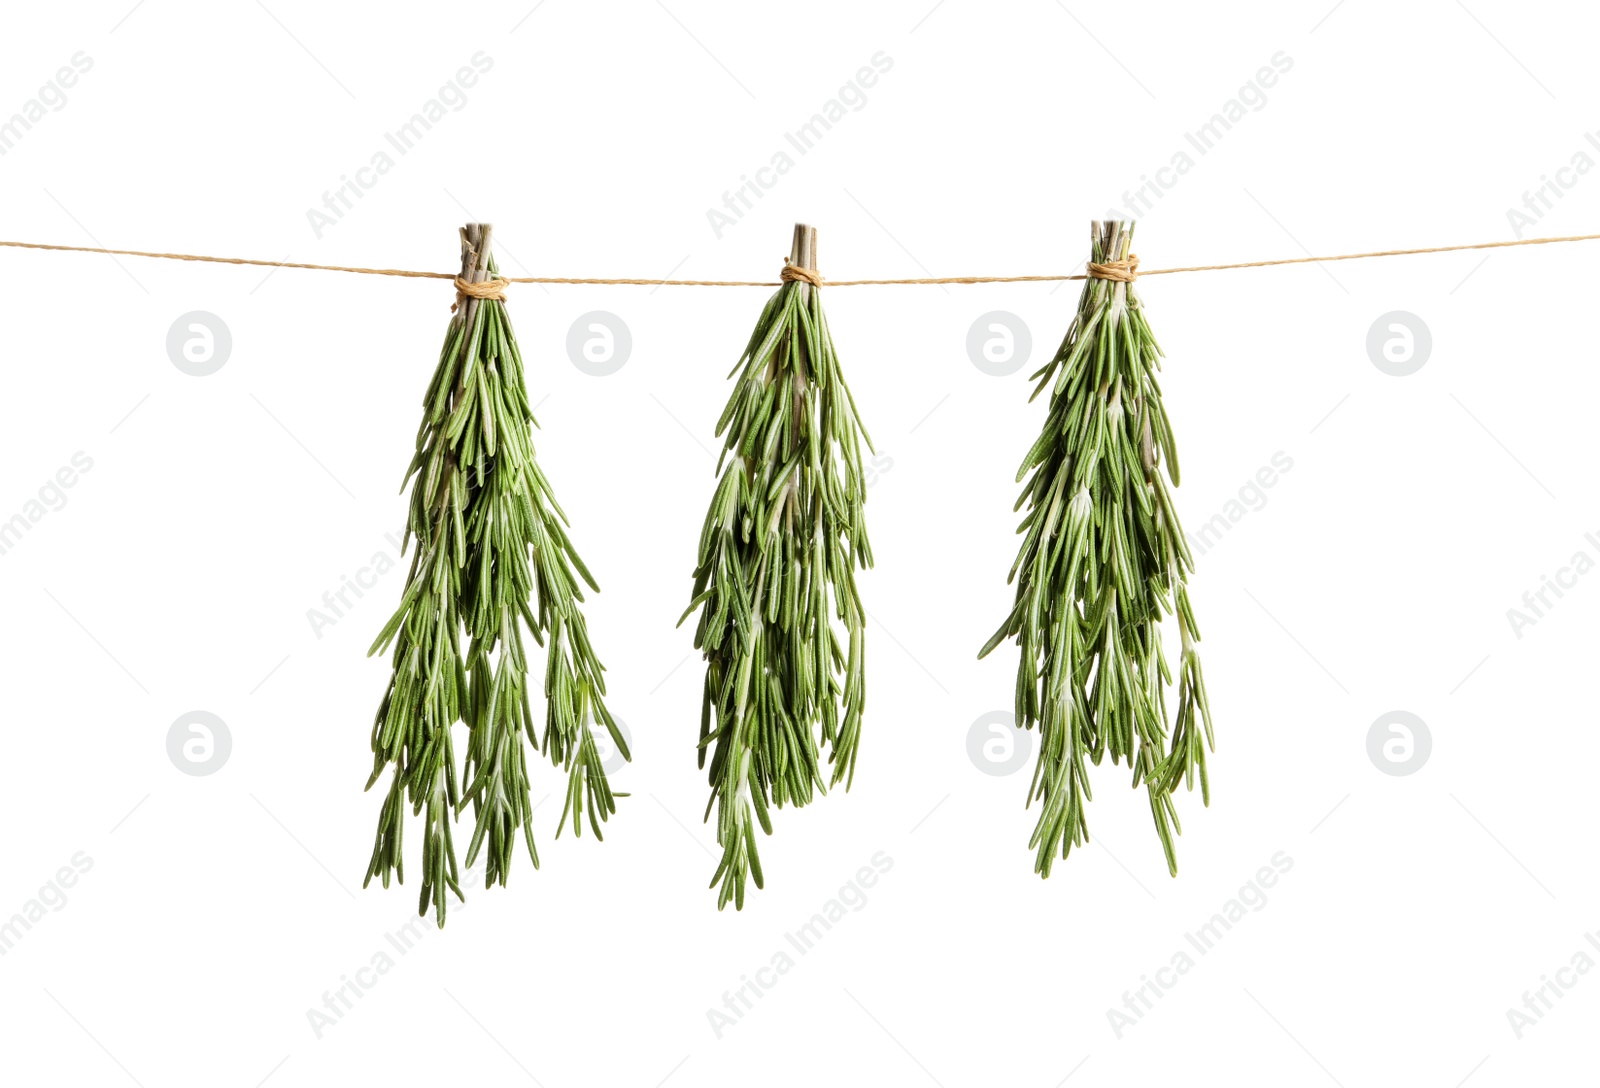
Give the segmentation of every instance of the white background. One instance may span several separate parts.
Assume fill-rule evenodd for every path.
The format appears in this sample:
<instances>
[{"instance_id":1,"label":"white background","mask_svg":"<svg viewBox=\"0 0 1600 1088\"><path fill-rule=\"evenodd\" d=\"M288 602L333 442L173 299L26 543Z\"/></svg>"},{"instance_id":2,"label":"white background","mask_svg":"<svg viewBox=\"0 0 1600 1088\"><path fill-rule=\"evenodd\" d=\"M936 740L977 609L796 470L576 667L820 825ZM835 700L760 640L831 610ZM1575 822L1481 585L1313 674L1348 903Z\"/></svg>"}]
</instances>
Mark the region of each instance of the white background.
<instances>
[{"instance_id":1,"label":"white background","mask_svg":"<svg viewBox=\"0 0 1600 1088\"><path fill-rule=\"evenodd\" d=\"M762 848L769 883L740 913L715 911L704 777L693 765L701 675L681 613L712 476L713 427L764 289L518 286L510 301L540 419L538 453L602 587L587 616L637 753L604 843L554 836L560 793L536 813L543 869L517 862L509 889L473 894L318 1038L306 1016L411 918L417 887L360 890L380 797L365 793L369 726L389 665L363 656L402 590L398 569L318 639L306 617L403 524L400 484L452 296L445 283L0 249L5 361L0 518L10 519L80 450L94 465L0 562L0 659L7 696L0 919L19 911L80 851L93 866L0 960L4 1077L18 1083L325 1086L370 1077L495 1084L1156 1084L1519 1084L1589 1076L1600 973L1585 975L1519 1040L1506 1015L1600 930L1590 802L1599 749L1590 685L1600 578L1586 575L1518 638L1506 615L1600 531L1592 489L1596 243L1147 278L1139 287L1169 358L1163 386L1184 459L1179 509L1193 532L1281 450L1294 465L1200 562L1192 587L1216 727L1212 808L1181 792L1180 878L1168 878L1144 799L1109 762L1098 770L1088 846L1041 881L1031 873L1026 774L985 776L965 752L971 723L1010 704L1015 648L974 659L1009 604L1015 467L1044 418L1025 381L1065 332L1077 285L833 288L825 299L845 369L886 467L866 507L879 565L859 579L871 614L866 732L854 791L778 817ZM819 225L822 272L833 278L1073 272L1100 217L1282 51L1294 67L1143 219L1135 245L1147 268L1511 238L1507 210L1589 144L1595 27L1579 6L1504 3L1109 5L1042 0L734 5L699 0L379 5L123 2L15 7L0 41L0 116L10 115L82 50L94 66L0 161L4 239L452 271L461 222L491 219L508 274L771 279L797 219ZM494 65L453 111L320 240L305 215L481 50ZM717 238L705 216L882 50L893 68L744 218ZM1281 850L1294 867L1120 1039L1107 1016ZM964 346L973 319L999 309L1032 328L1034 366L1005 379L980 373ZM564 347L574 318L601 309L627 322L634 351L611 378L580 373ZM164 346L174 318L200 309L227 322L233 353L213 377L181 374ZM232 757L211 777L180 774L166 754L168 726L193 709L227 722ZM1394 709L1426 721L1433 754L1414 776L1382 774L1366 753L1369 726ZM1388 377L1367 356L1368 327L1398 309L1430 327L1433 353L1414 376ZM807 956L784 942L881 850L894 866ZM1586 174L1526 235L1583 233L1600 223L1600 175ZM785 949L796 964L720 1039L706 1013ZM536 797L559 786L538 763Z\"/></svg>"}]
</instances>

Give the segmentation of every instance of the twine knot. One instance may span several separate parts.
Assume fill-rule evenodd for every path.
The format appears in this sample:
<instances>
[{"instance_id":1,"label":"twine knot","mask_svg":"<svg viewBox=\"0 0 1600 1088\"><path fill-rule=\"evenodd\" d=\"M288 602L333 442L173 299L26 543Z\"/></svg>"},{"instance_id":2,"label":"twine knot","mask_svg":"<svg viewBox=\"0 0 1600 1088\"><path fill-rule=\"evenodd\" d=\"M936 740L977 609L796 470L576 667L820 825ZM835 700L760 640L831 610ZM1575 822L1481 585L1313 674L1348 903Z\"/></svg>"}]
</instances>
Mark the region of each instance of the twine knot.
<instances>
[{"instance_id":1,"label":"twine knot","mask_svg":"<svg viewBox=\"0 0 1600 1088\"><path fill-rule=\"evenodd\" d=\"M457 275L454 281L457 293L457 298L451 309L455 311L465 299L470 298L505 302L505 289L512 282L504 278L496 277L479 282L470 282Z\"/></svg>"},{"instance_id":2,"label":"twine knot","mask_svg":"<svg viewBox=\"0 0 1600 1088\"><path fill-rule=\"evenodd\" d=\"M1138 255L1131 255L1125 259L1111 261L1104 263L1087 263L1086 270L1089 278L1128 283L1134 282L1137 278L1137 270L1139 263Z\"/></svg>"},{"instance_id":3,"label":"twine knot","mask_svg":"<svg viewBox=\"0 0 1600 1088\"><path fill-rule=\"evenodd\" d=\"M796 265L786 260L785 264L780 273L780 278L783 283L799 281L820 288L825 281L819 272Z\"/></svg>"}]
</instances>

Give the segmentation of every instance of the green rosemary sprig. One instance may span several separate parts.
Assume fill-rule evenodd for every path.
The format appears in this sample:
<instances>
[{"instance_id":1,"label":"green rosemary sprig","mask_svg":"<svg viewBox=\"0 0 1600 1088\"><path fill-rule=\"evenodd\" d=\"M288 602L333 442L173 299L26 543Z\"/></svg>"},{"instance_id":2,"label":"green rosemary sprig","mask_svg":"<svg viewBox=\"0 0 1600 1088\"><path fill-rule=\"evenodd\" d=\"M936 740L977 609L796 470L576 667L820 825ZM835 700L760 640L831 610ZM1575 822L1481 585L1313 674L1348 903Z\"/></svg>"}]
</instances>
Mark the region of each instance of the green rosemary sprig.
<instances>
[{"instance_id":1,"label":"green rosemary sprig","mask_svg":"<svg viewBox=\"0 0 1600 1088\"><path fill-rule=\"evenodd\" d=\"M1085 760L1098 764L1106 752L1132 769L1132 786L1144 784L1170 873L1177 873L1173 834L1182 832L1171 797L1181 780L1192 790L1197 770L1205 804L1210 804L1205 749L1214 747L1211 720L1196 644L1200 638L1185 586L1194 564L1160 468L1163 457L1173 486L1179 485L1179 460L1155 375L1161 354L1132 283L1097 277L1092 268L1067 335L1051 362L1032 377L1040 380L1033 397L1051 387L1050 411L1042 433L1022 462L1017 480L1031 475L1016 507L1029 506L1018 532L1026 535L1010 577L1017 585L1015 607L979 657L1014 635L1021 650L1015 698L1017 723L1040 731L1039 753L1029 797L1042 805L1030 846L1036 849L1035 871L1048 878L1056 854L1088 841L1085 804L1091 797ZM1175 612L1181 644L1177 713L1168 747L1165 685L1172 681L1157 627L1164 613ZM1092 224L1092 265L1128 260L1134 224L1113 221Z\"/></svg>"},{"instance_id":2,"label":"green rosemary sprig","mask_svg":"<svg viewBox=\"0 0 1600 1088\"><path fill-rule=\"evenodd\" d=\"M701 768L711 747L709 819L717 809L717 837L723 853L712 880L721 910L731 898L742 909L747 876L764 886L754 825L771 834L769 806L803 806L842 780L849 789L855 768L864 702L864 614L853 571L873 564L862 511L865 497L860 445L872 446L842 375L817 289L792 271L815 268L815 230L797 225L795 248L782 285L766 306L731 377L739 375L716 432L724 441L720 478L700 538L692 599L683 619L700 609L694 644L706 658L699 746ZM826 785L820 765L825 754L831 768Z\"/></svg>"},{"instance_id":3,"label":"green rosemary sprig","mask_svg":"<svg viewBox=\"0 0 1600 1088\"><path fill-rule=\"evenodd\" d=\"M592 650L579 604L583 599L578 579L598 589L565 533L566 519L535 459L522 361L502 299L461 298L424 403L425 412L407 482L415 478L407 533L419 542L401 606L374 644L374 653L394 642L394 673L374 727L372 786L391 762L396 766L366 881L379 874L387 888L391 868L402 882L402 794L417 812L428 808L420 914L433 902L439 926L445 922L446 886L461 898L449 820L471 802L477 819L466 862L470 864L487 845L485 886L505 885L519 829L537 869L524 737L568 775L567 798L557 835L570 815L577 835L586 809L596 834L616 807L591 731L593 721L605 726L626 758L628 748L604 702L603 668ZM463 230L463 279L473 283L498 278L487 224ZM544 733L536 743L522 625L546 651ZM460 719L470 727L462 790L456 783L449 728ZM460 631L463 624L470 641L463 654Z\"/></svg>"}]
</instances>

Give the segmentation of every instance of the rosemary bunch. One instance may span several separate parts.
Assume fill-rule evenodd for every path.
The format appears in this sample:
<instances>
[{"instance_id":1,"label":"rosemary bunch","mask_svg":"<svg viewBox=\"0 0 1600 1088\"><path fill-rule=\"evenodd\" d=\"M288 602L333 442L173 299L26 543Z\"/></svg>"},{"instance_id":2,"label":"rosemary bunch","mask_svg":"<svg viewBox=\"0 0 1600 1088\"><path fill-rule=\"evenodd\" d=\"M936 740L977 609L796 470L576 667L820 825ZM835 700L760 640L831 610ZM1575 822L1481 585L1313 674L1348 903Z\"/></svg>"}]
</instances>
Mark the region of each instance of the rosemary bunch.
<instances>
[{"instance_id":1,"label":"rosemary bunch","mask_svg":"<svg viewBox=\"0 0 1600 1088\"><path fill-rule=\"evenodd\" d=\"M1182 832L1171 796L1181 780L1192 790L1197 771L1204 801L1210 804L1205 751L1215 743L1196 644L1200 638L1185 586L1194 565L1161 470L1162 460L1174 487L1179 483L1178 457L1155 375L1161 355L1132 282L1138 259L1129 257L1133 223L1112 221L1092 224L1090 266L1074 320L1052 361L1037 373L1034 397L1051 388L1050 409L1042 434L1025 456L1016 479L1029 479L1016 505L1029 507L1018 531L1026 535L1009 579L1017 584L1014 608L979 657L1014 635L1020 648L1015 700L1018 725L1040 729L1039 754L1028 800L1042 803L1030 846L1036 850L1035 871L1048 878L1056 854L1088 841L1085 804L1091 797L1085 762L1128 762L1134 788L1143 783L1171 874L1177 873L1173 835ZM1165 691L1172 678L1160 641L1159 622L1175 612L1181 646L1177 708L1169 743Z\"/></svg>"},{"instance_id":2,"label":"rosemary bunch","mask_svg":"<svg viewBox=\"0 0 1600 1088\"><path fill-rule=\"evenodd\" d=\"M864 700L864 614L853 571L873 564L863 516L865 495L860 446L872 448L840 369L817 289L814 229L800 224L782 286L768 302L731 377L739 376L716 430L725 445L717 470L721 474L699 542L692 600L683 618L701 610L694 641L706 659L699 746L700 768L711 748L709 818L714 807L722 856L711 881L722 909L731 898L742 909L747 876L764 886L754 825L771 834L769 806L806 805L830 786L853 781Z\"/></svg>"},{"instance_id":3,"label":"rosemary bunch","mask_svg":"<svg viewBox=\"0 0 1600 1088\"><path fill-rule=\"evenodd\" d=\"M570 815L578 835L586 809L596 836L616 806L589 727L602 723L626 757L626 744L604 703L603 669L588 642L579 581L598 589L565 533L566 519L535 459L522 361L502 298L487 225L471 224L463 230L463 283L491 285L481 297L462 295L428 392L408 481L414 479L407 533L418 544L401 606L374 643L374 653L394 642L394 673L374 724L372 786L391 762L395 769L367 876L404 878L401 845L405 803L428 810L420 914L433 902L439 926L444 924L447 887L461 897L449 820L471 802L477 820L465 860L470 865L487 845L485 885L505 885L519 829L537 868L524 737L568 775L567 798L557 835ZM546 650L544 731L537 743L528 687L529 658L522 626ZM470 726L462 789L455 776L449 728L459 719Z\"/></svg>"}]
</instances>

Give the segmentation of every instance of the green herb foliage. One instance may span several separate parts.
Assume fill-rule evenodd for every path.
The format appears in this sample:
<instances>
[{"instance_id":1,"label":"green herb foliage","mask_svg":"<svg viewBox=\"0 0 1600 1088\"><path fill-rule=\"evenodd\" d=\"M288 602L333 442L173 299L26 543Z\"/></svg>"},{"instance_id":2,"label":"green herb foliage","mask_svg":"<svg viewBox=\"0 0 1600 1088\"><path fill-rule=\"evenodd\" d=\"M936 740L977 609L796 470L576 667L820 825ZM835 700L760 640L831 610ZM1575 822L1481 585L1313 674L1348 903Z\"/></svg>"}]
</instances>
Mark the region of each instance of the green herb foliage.
<instances>
[{"instance_id":1,"label":"green herb foliage","mask_svg":"<svg viewBox=\"0 0 1600 1088\"><path fill-rule=\"evenodd\" d=\"M420 914L432 903L441 928L446 916L446 888L462 897L450 822L471 802L476 819L465 862L470 865L485 848L485 885L506 884L519 830L537 869L524 739L568 775L566 802L557 835L570 817L579 835L586 810L596 836L616 807L590 726L598 721L626 757L628 748L603 700L605 684L580 608L583 584L598 589L566 534L567 521L535 459L523 365L503 300L462 298L424 401L424 414L407 480L413 483L407 534L418 541L401 605L373 644L373 654L393 644L393 674L372 728L374 765L368 789L393 765L367 878L404 879L402 841L405 807L426 815ZM545 724L538 741L528 686L529 654L523 627L545 651ZM470 268L496 276L487 228L469 227L462 237ZM450 727L459 720L470 727L463 774L457 779Z\"/></svg>"},{"instance_id":2,"label":"green herb foliage","mask_svg":"<svg viewBox=\"0 0 1600 1088\"><path fill-rule=\"evenodd\" d=\"M771 834L770 806L803 806L842 780L848 790L855 769L864 700L864 613L853 570L873 563L865 527L861 442L871 447L839 366L817 289L802 282L786 282L768 302L738 365L736 385L716 429L725 446L717 469L721 476L700 538L692 601L683 618L701 609L694 642L706 660L698 765L711 749L709 818L714 807L722 856L711 881L722 909L731 898L742 909L747 877L764 886L754 825Z\"/></svg>"},{"instance_id":3,"label":"green herb foliage","mask_svg":"<svg viewBox=\"0 0 1600 1088\"><path fill-rule=\"evenodd\" d=\"M1025 456L1016 479L1028 481L1016 505L1028 508L1018 532L1026 535L1010 577L1016 584L1015 607L979 656L1014 635L1020 648L1014 710L1019 726L1040 731L1039 753L1029 797L1042 805L1032 840L1036 872L1047 878L1055 857L1088 840L1085 804L1091 797L1086 765L1110 753L1113 764L1127 760L1134 788L1143 783L1171 874L1177 871L1173 836L1181 831L1171 796L1181 780L1192 790L1197 771L1204 801L1210 803L1205 751L1215 743L1196 644L1200 638L1185 586L1194 563L1161 471L1162 461L1174 487L1179 483L1178 457L1155 375L1161 355L1132 284L1091 277L1085 281L1075 318L1053 360L1038 373L1034 397L1051 388L1049 414L1041 436ZM1160 643L1159 620L1174 611L1181 643L1177 708L1169 743L1165 691L1172 678ZM1133 224L1108 221L1092 225L1092 263L1127 259Z\"/></svg>"}]
</instances>

